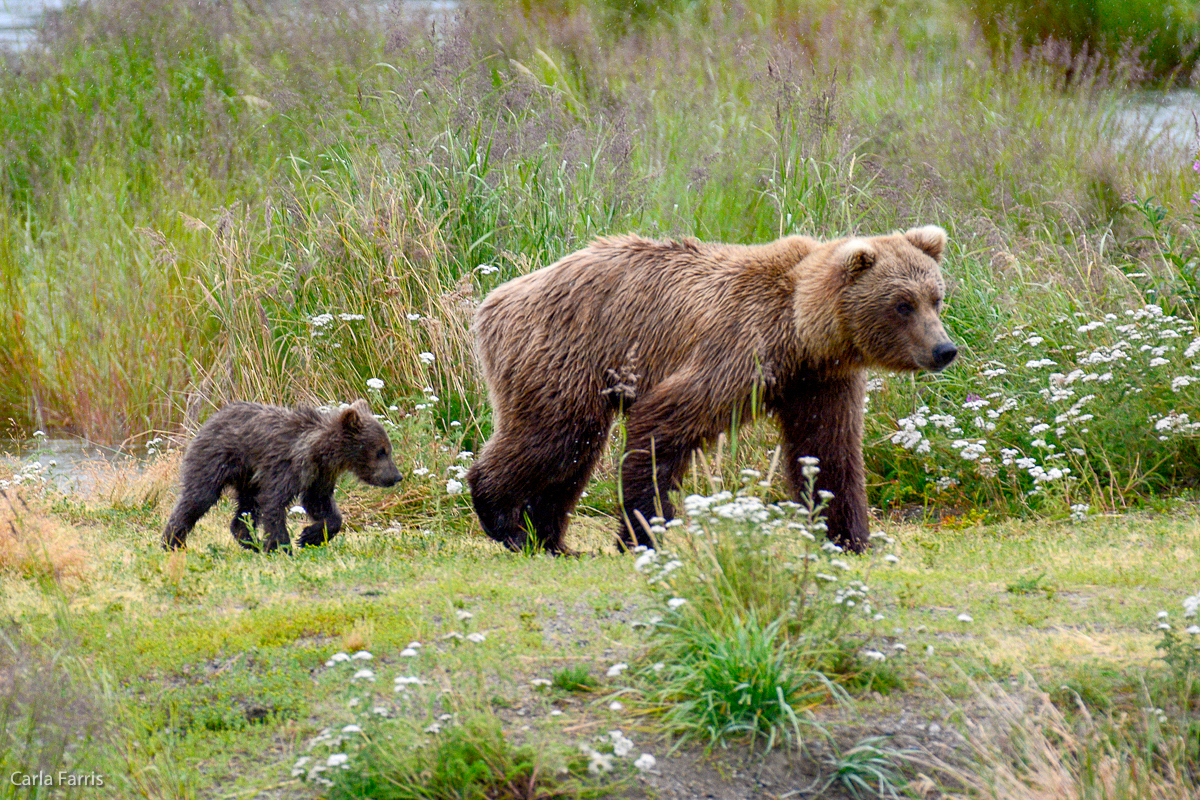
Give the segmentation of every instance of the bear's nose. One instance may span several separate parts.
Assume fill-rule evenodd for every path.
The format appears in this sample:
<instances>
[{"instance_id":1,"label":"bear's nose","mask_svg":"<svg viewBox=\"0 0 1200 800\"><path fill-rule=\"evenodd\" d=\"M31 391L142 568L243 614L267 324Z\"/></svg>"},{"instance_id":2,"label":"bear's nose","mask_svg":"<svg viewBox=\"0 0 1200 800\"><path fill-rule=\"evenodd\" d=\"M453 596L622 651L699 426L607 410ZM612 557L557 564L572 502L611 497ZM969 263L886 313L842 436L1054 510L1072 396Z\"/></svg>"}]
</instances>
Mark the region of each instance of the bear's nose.
<instances>
[{"instance_id":1,"label":"bear's nose","mask_svg":"<svg viewBox=\"0 0 1200 800\"><path fill-rule=\"evenodd\" d=\"M946 341L936 345L932 350L933 366L934 371L939 371L945 368L956 358L958 351L956 346L952 342Z\"/></svg>"}]
</instances>

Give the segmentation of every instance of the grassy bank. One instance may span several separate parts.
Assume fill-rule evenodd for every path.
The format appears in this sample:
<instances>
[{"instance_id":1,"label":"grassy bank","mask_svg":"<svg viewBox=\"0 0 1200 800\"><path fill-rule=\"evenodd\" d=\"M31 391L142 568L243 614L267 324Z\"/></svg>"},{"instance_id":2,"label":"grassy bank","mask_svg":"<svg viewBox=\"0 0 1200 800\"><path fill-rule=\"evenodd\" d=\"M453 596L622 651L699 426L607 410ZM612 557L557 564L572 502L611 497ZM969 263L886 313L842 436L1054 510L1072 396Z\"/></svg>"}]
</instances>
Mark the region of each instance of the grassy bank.
<instances>
[{"instance_id":1,"label":"grassy bank","mask_svg":"<svg viewBox=\"0 0 1200 800\"><path fill-rule=\"evenodd\" d=\"M0 540L0 607L8 621L0 636L0 676L6 681L0 761L7 771L102 775L113 797L461 796L382 792L405 775L451 775L450 787L482 769L471 753L482 752L491 772L521 773L522 757L563 796L686 797L703 790L734 797L828 783L828 797L892 796L851 788L847 775L907 796L1186 798L1199 763L1194 715L1198 666L1182 601L1194 592L1200 525L1192 508L1081 523L925 527L886 522L889 558L850 557L838 586L869 582L872 608L851 628L846 665L825 665L832 686L796 704L796 732L750 758L735 728L719 736L737 746L708 748L707 718L675 712L679 659L659 663L674 626L687 623L632 560L612 551L609 520L578 519L571 531L574 546L607 554L579 559L513 556L472 531L467 513L445 508L402 514L389 526L366 526L377 491L357 489L343 497L354 526L330 546L270 557L246 553L225 532L225 509L201 522L189 551L166 555L156 546L170 468L157 477L103 476L96 495L63 497L6 489L1 520L16 527L21 540ZM43 797L37 789L5 786L0 797ZM676 531L666 541L687 560L688 539ZM645 752L656 760L650 772L632 765ZM97 789L83 786L53 796L86 797Z\"/></svg>"}]
</instances>

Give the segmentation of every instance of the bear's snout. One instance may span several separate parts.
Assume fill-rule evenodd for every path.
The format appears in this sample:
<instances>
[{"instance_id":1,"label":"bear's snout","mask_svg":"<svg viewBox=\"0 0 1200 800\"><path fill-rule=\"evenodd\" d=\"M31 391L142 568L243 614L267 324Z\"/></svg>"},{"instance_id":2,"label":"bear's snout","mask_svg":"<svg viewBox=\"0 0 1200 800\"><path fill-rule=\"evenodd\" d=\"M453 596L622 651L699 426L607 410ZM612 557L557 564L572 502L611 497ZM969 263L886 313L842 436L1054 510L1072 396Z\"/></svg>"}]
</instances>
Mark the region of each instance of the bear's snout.
<instances>
[{"instance_id":1,"label":"bear's snout","mask_svg":"<svg viewBox=\"0 0 1200 800\"><path fill-rule=\"evenodd\" d=\"M958 350L955 344L949 341L944 341L934 346L932 350L932 362L931 370L936 372L944 369L952 363L957 356Z\"/></svg>"},{"instance_id":2,"label":"bear's snout","mask_svg":"<svg viewBox=\"0 0 1200 800\"><path fill-rule=\"evenodd\" d=\"M372 477L372 479L367 482L379 487L386 488L394 486L400 479L400 475L396 467L392 466L390 470L385 470L375 473Z\"/></svg>"}]
</instances>

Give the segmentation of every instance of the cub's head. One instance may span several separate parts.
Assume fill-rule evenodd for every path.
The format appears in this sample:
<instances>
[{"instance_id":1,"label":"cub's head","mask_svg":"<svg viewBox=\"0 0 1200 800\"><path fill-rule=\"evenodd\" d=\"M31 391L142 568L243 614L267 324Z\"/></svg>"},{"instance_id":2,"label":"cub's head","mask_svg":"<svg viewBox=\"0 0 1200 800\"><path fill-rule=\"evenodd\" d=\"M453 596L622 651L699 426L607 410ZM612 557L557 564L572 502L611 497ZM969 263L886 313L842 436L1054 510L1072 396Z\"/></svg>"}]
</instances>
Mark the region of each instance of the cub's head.
<instances>
[{"instance_id":1,"label":"cub's head","mask_svg":"<svg viewBox=\"0 0 1200 800\"><path fill-rule=\"evenodd\" d=\"M865 358L867 365L898 371L943 370L955 359L958 349L948 336L939 317L945 292L945 286L939 265L946 242L946 232L938 226L925 226L889 236L850 239L838 245L832 254L835 262L844 273L840 307L841 320L855 347Z\"/></svg>"},{"instance_id":2,"label":"cub's head","mask_svg":"<svg viewBox=\"0 0 1200 800\"><path fill-rule=\"evenodd\" d=\"M348 451L342 454L351 471L366 484L383 487L391 487L400 480L400 474L392 459L392 445L383 427L375 417L366 401L360 398L340 412L338 423L342 430L341 442Z\"/></svg>"}]
</instances>

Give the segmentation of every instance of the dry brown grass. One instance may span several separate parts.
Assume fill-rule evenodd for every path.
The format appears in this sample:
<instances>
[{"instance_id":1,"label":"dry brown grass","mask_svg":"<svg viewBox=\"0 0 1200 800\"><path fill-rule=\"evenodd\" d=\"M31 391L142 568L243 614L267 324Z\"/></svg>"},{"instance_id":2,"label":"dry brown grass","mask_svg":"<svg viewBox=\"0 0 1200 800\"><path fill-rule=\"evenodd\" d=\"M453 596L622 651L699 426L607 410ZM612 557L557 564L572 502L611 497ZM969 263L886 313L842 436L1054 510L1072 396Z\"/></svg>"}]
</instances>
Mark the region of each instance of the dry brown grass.
<instances>
[{"instance_id":1,"label":"dry brown grass","mask_svg":"<svg viewBox=\"0 0 1200 800\"><path fill-rule=\"evenodd\" d=\"M0 573L8 572L25 577L47 577L59 583L85 580L91 568L87 554L75 531L50 514L43 501L35 492L16 488L0 489Z\"/></svg>"},{"instance_id":2,"label":"dry brown grass","mask_svg":"<svg viewBox=\"0 0 1200 800\"><path fill-rule=\"evenodd\" d=\"M85 502L118 510L140 509L155 510L164 516L169 513L174 502L179 463L183 449L168 451L146 462L127 459L116 461L93 461L87 465L82 485L87 488L82 493Z\"/></svg>"},{"instance_id":3,"label":"dry brown grass","mask_svg":"<svg viewBox=\"0 0 1200 800\"><path fill-rule=\"evenodd\" d=\"M1132 730L1149 736L1143 723L1123 718L1115 722L1096 718L1080 703L1078 718L1072 722L1030 678L1022 689L1011 693L995 682L985 687L970 680L974 693L961 731L967 743L963 765L953 765L935 756L913 760L962 788L962 793L936 794L937 781L919 779L912 787L919 795L952 798L987 798L991 800L1195 800L1194 791L1176 771L1172 760L1147 757L1147 743L1123 741ZM1155 750L1182 744L1164 738Z\"/></svg>"}]
</instances>

